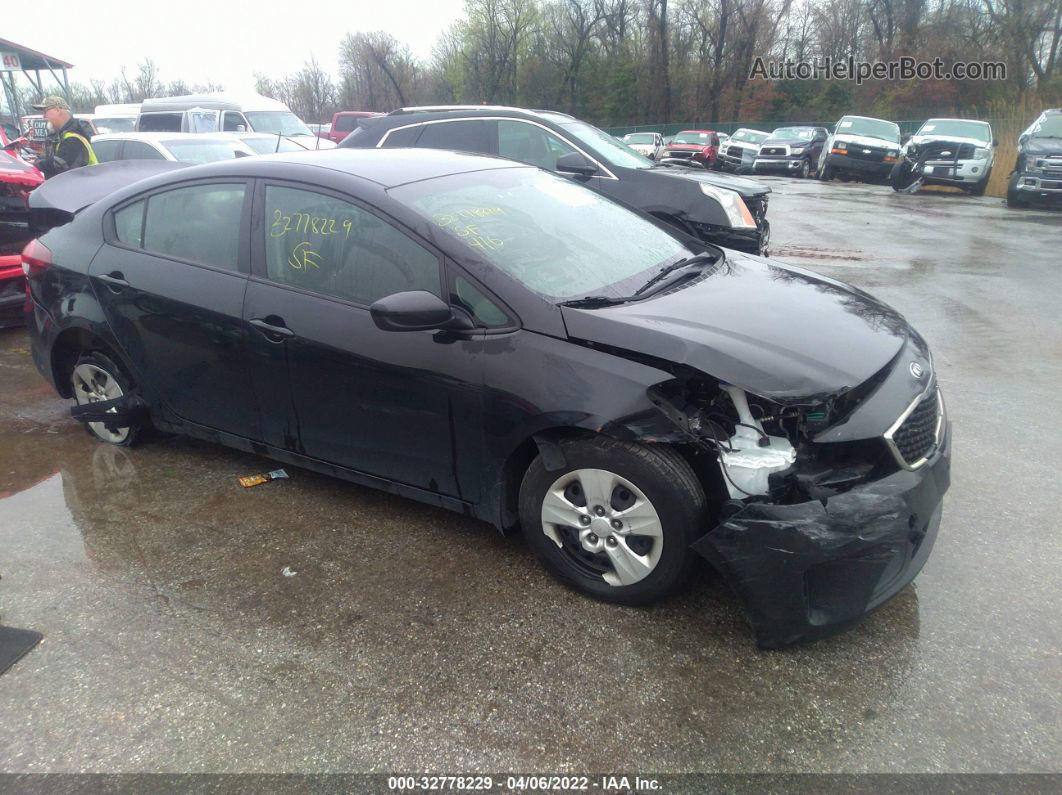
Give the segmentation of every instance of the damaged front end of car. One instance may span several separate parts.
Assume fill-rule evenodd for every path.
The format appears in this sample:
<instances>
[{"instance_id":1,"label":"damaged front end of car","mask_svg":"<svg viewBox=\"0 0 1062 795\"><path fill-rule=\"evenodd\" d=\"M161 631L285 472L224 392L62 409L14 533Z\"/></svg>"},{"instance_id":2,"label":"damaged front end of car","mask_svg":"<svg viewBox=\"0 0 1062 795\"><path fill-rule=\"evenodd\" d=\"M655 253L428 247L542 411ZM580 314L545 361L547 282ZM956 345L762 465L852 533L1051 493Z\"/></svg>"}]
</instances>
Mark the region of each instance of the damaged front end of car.
<instances>
[{"instance_id":1,"label":"damaged front end of car","mask_svg":"<svg viewBox=\"0 0 1062 795\"><path fill-rule=\"evenodd\" d=\"M717 569L742 600L761 647L775 648L827 635L856 621L897 593L917 575L931 551L940 522L942 497L949 484L949 427L928 353L918 338L910 340L886 367L858 386L838 394L772 400L696 373L652 386L648 397L681 433L706 485L717 484L715 525L691 546Z\"/></svg>"}]
</instances>

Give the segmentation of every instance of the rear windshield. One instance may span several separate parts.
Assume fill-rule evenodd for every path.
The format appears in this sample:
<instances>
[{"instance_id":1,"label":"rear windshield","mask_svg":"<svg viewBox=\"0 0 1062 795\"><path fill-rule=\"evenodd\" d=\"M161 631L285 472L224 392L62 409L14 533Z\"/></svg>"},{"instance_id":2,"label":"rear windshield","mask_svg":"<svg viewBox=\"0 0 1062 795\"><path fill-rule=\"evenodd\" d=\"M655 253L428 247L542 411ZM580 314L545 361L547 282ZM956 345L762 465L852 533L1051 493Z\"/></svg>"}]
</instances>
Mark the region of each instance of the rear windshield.
<instances>
[{"instance_id":1,"label":"rear windshield","mask_svg":"<svg viewBox=\"0 0 1062 795\"><path fill-rule=\"evenodd\" d=\"M200 140L181 139L161 142L164 147L171 152L178 161L192 163L205 163L235 158L237 150L249 154L251 153L242 142L211 139Z\"/></svg>"},{"instance_id":2,"label":"rear windshield","mask_svg":"<svg viewBox=\"0 0 1062 795\"><path fill-rule=\"evenodd\" d=\"M953 120L929 120L919 129L916 135L952 136L977 139L986 142L991 140L990 128L985 124L980 122Z\"/></svg>"},{"instance_id":3,"label":"rear windshield","mask_svg":"<svg viewBox=\"0 0 1062 795\"><path fill-rule=\"evenodd\" d=\"M882 120L856 117L846 117L841 119L837 126L836 134L857 135L876 138L895 143L899 143L900 137L899 127L894 123Z\"/></svg>"},{"instance_id":4,"label":"rear windshield","mask_svg":"<svg viewBox=\"0 0 1062 795\"><path fill-rule=\"evenodd\" d=\"M388 191L392 197L410 207L473 254L482 257L547 300L561 301L593 295L625 296L645 282L652 270L693 253L658 225L644 219L599 194L556 175L535 169L514 168L459 174L407 184Z\"/></svg>"}]
</instances>

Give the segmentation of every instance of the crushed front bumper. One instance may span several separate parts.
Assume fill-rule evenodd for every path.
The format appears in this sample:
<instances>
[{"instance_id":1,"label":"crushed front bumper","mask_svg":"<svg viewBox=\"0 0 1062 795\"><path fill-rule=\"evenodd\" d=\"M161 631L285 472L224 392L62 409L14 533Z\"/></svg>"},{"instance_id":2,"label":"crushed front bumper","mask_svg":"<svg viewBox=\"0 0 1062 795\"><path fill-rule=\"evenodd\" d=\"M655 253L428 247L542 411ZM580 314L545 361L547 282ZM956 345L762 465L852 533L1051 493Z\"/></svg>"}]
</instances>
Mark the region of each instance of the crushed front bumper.
<instances>
[{"instance_id":1,"label":"crushed front bumper","mask_svg":"<svg viewBox=\"0 0 1062 795\"><path fill-rule=\"evenodd\" d=\"M1062 199L1062 175L1054 175L1046 176L1038 174L1028 174L1022 173L1016 179L1015 189L1027 194L1030 198L1053 199Z\"/></svg>"},{"instance_id":2,"label":"crushed front bumper","mask_svg":"<svg viewBox=\"0 0 1062 795\"><path fill-rule=\"evenodd\" d=\"M832 153L827 156L826 165L831 168L849 175L875 179L884 179L888 177L896 161L875 161L865 160L845 155Z\"/></svg>"},{"instance_id":3,"label":"crushed front bumper","mask_svg":"<svg viewBox=\"0 0 1062 795\"><path fill-rule=\"evenodd\" d=\"M793 156L789 157L775 157L767 158L757 157L752 168L754 173L792 173L798 171L801 167L805 159L803 156Z\"/></svg>"},{"instance_id":4,"label":"crushed front bumper","mask_svg":"<svg viewBox=\"0 0 1062 795\"><path fill-rule=\"evenodd\" d=\"M931 552L940 523L943 495L950 484L951 425L933 456L916 471L901 470L877 481L820 501L792 504L751 503L729 517L691 546L712 563L742 600L761 648L776 648L825 636L856 622L902 590L917 575Z\"/></svg>"}]
</instances>

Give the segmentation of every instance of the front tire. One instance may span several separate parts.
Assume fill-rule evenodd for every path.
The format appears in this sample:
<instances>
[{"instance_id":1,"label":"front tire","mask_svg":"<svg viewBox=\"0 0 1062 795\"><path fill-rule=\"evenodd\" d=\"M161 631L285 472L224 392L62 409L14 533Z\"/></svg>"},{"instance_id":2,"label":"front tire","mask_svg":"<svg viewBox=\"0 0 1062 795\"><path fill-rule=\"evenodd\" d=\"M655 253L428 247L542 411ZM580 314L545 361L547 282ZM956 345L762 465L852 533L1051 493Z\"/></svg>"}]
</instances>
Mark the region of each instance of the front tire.
<instances>
[{"instance_id":1,"label":"front tire","mask_svg":"<svg viewBox=\"0 0 1062 795\"><path fill-rule=\"evenodd\" d=\"M1007 205L1016 208L1024 208L1028 206L1029 200L1023 196L1021 191L1017 187L1019 177L1017 174L1013 174L1008 181L1007 200Z\"/></svg>"},{"instance_id":2,"label":"front tire","mask_svg":"<svg viewBox=\"0 0 1062 795\"><path fill-rule=\"evenodd\" d=\"M826 162L818 171L818 178L820 181L827 182L832 180L835 174L828 162Z\"/></svg>"},{"instance_id":3,"label":"front tire","mask_svg":"<svg viewBox=\"0 0 1062 795\"><path fill-rule=\"evenodd\" d=\"M79 405L110 400L131 394L135 386L131 378L112 359L100 352L92 352L79 357L71 373L71 380L75 401ZM82 424L90 434L100 441L119 446L132 446L142 429L136 421L130 425L109 430L103 422L87 422Z\"/></svg>"},{"instance_id":4,"label":"front tire","mask_svg":"<svg viewBox=\"0 0 1062 795\"><path fill-rule=\"evenodd\" d=\"M547 471L540 456L534 460L526 473L520 489L519 510L523 535L538 559L553 576L582 593L601 600L629 605L644 605L660 599L678 589L690 575L696 560L689 547L704 531L705 495L689 464L673 449L663 445L640 445L600 436L560 442L566 465L559 470Z\"/></svg>"},{"instance_id":5,"label":"front tire","mask_svg":"<svg viewBox=\"0 0 1062 795\"><path fill-rule=\"evenodd\" d=\"M969 191L969 195L979 197L984 196L987 186L991 176L991 168L982 179L971 187Z\"/></svg>"},{"instance_id":6,"label":"front tire","mask_svg":"<svg viewBox=\"0 0 1062 795\"><path fill-rule=\"evenodd\" d=\"M798 173L799 178L804 179L808 179L811 171L810 162L807 158L802 161L801 167Z\"/></svg>"}]
</instances>

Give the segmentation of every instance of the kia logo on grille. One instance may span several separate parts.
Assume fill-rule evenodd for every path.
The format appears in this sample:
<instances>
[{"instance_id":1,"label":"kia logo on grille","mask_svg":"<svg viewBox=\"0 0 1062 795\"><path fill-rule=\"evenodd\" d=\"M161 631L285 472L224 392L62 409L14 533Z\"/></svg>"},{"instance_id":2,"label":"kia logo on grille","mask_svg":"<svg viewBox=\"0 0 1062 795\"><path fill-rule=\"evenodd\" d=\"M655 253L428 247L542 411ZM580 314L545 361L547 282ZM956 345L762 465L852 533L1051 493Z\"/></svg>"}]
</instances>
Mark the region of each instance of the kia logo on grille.
<instances>
[{"instance_id":1,"label":"kia logo on grille","mask_svg":"<svg viewBox=\"0 0 1062 795\"><path fill-rule=\"evenodd\" d=\"M909 368L912 375L917 379L921 379L924 374L924 368L917 362L912 362Z\"/></svg>"}]
</instances>

